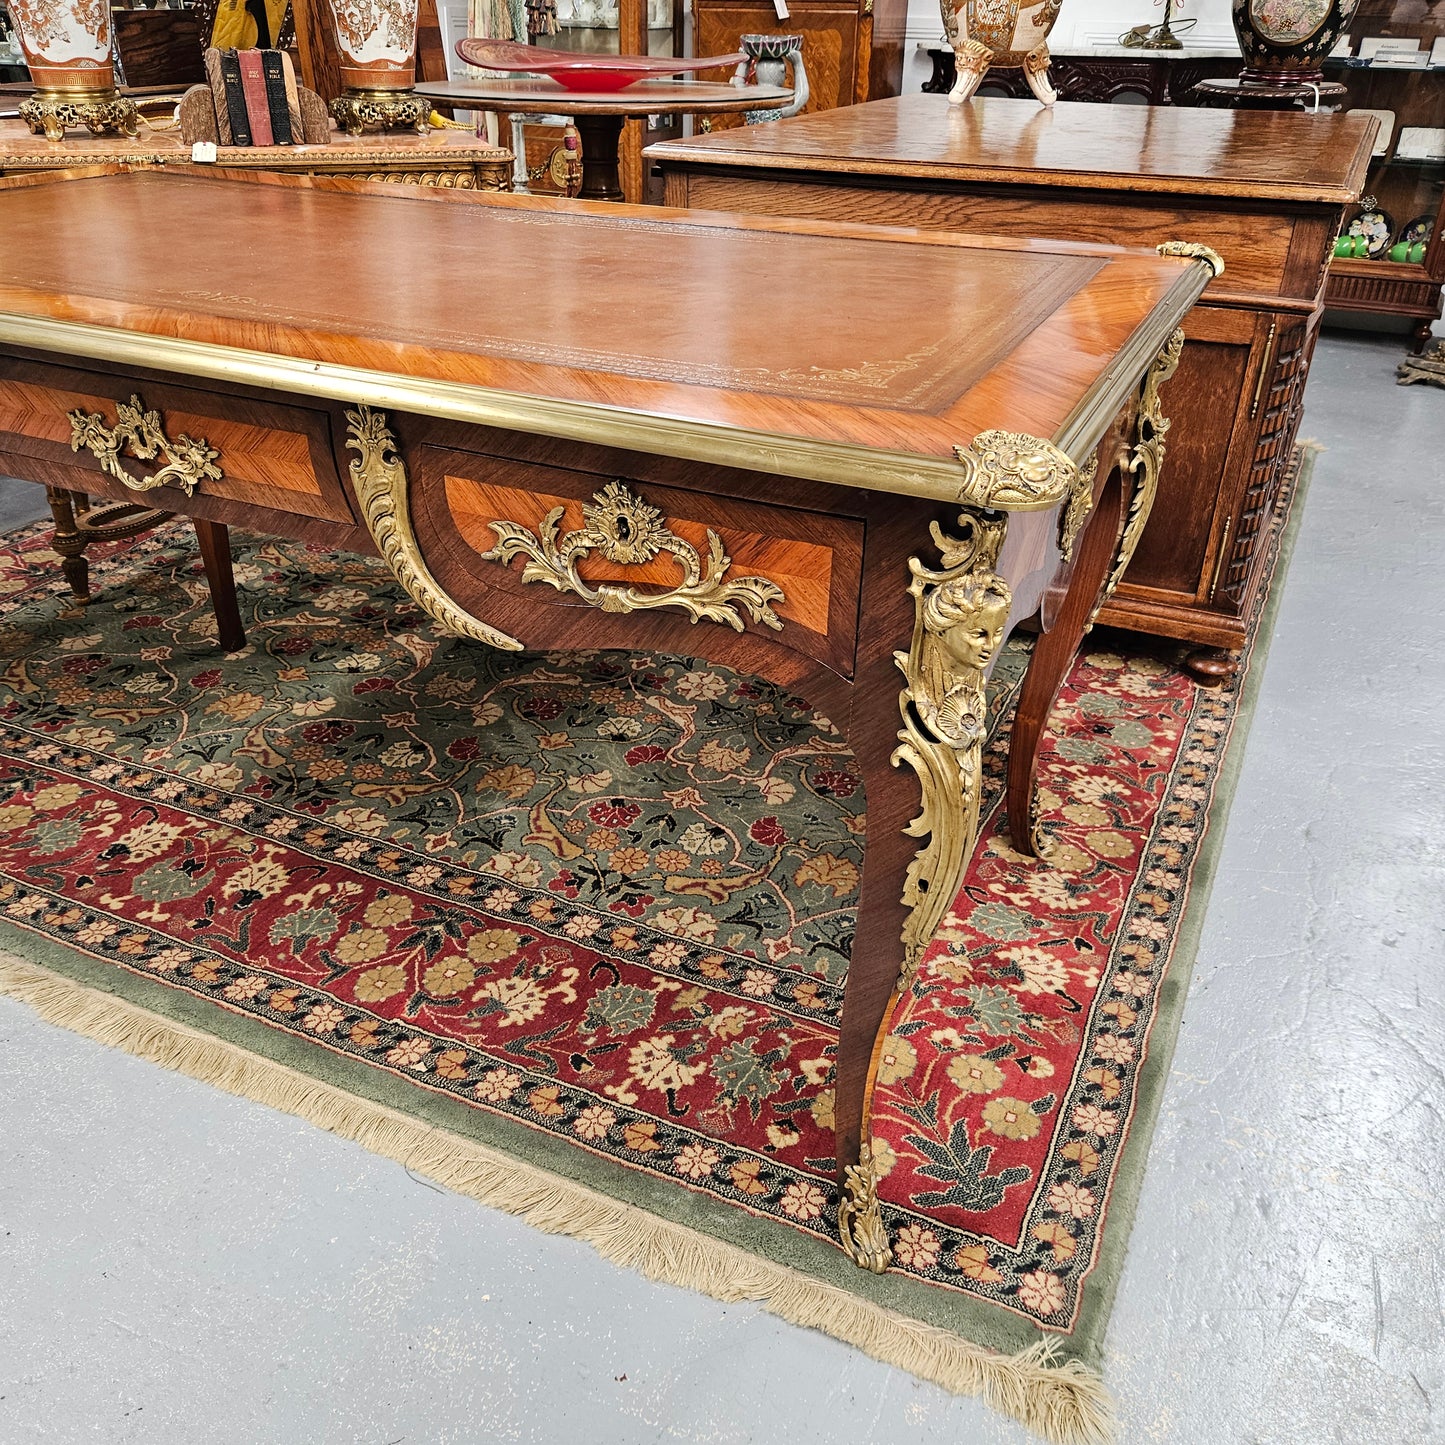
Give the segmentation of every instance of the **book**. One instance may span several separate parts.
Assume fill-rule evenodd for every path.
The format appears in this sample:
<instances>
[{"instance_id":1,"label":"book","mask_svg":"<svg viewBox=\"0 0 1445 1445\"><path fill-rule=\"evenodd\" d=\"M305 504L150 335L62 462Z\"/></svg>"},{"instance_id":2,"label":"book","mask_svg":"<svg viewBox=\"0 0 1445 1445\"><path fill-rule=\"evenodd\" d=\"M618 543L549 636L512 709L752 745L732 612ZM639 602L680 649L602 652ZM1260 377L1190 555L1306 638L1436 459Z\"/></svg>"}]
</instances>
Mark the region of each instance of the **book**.
<instances>
[{"instance_id":1,"label":"book","mask_svg":"<svg viewBox=\"0 0 1445 1445\"><path fill-rule=\"evenodd\" d=\"M236 50L224 50L219 57L224 87L225 102L234 146L250 146L253 142L244 94L239 60Z\"/></svg>"},{"instance_id":2,"label":"book","mask_svg":"<svg viewBox=\"0 0 1445 1445\"><path fill-rule=\"evenodd\" d=\"M305 132L298 86L293 62L289 52L280 51L293 143L298 144L305 144Z\"/></svg>"},{"instance_id":3,"label":"book","mask_svg":"<svg viewBox=\"0 0 1445 1445\"><path fill-rule=\"evenodd\" d=\"M237 52L241 76L245 108L248 117L253 146L268 147L274 144L266 93L266 86L261 60L261 52L257 50L243 50Z\"/></svg>"},{"instance_id":4,"label":"book","mask_svg":"<svg viewBox=\"0 0 1445 1445\"><path fill-rule=\"evenodd\" d=\"M289 145L294 142L288 101L286 92L281 53L273 49L259 51L264 79L271 131L275 145Z\"/></svg>"},{"instance_id":5,"label":"book","mask_svg":"<svg viewBox=\"0 0 1445 1445\"><path fill-rule=\"evenodd\" d=\"M216 117L220 144L228 146L234 144L226 96L225 80L222 74L221 51L213 46L206 50L203 59Z\"/></svg>"}]
</instances>

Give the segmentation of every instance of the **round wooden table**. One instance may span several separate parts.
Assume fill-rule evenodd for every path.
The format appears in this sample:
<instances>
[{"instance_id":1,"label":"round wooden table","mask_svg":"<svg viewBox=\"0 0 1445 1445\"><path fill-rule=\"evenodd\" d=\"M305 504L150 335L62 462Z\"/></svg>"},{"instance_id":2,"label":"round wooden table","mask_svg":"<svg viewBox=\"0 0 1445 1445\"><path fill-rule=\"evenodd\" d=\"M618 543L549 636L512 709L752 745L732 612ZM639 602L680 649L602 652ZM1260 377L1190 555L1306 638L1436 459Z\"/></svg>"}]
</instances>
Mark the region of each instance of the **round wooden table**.
<instances>
[{"instance_id":1,"label":"round wooden table","mask_svg":"<svg viewBox=\"0 0 1445 1445\"><path fill-rule=\"evenodd\" d=\"M491 79L475 81L425 84L415 87L419 95L465 108L523 115L553 114L570 116L578 129L582 147L583 177L581 199L623 201L618 171L618 149L624 120L662 113L712 114L778 108L792 100L791 89L764 85L746 86L689 80L643 80L614 92L569 90L546 79Z\"/></svg>"}]
</instances>

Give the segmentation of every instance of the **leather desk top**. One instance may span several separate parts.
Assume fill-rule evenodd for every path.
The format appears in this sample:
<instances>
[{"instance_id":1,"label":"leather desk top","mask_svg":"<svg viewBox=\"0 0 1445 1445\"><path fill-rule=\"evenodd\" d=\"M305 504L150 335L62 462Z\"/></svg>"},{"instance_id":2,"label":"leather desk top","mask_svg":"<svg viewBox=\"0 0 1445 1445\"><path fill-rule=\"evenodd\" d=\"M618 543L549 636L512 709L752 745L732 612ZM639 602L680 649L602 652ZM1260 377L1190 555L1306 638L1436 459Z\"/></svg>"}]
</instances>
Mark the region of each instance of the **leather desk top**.
<instances>
[{"instance_id":1,"label":"leather desk top","mask_svg":"<svg viewBox=\"0 0 1445 1445\"><path fill-rule=\"evenodd\" d=\"M1116 191L1228 196L1348 204L1358 196L1368 169L1376 122L1369 116L1069 103L1045 109L1035 101L986 96L952 107L945 96L917 93L649 147L647 157L666 164L763 166L770 169L828 171L960 181L1107 188Z\"/></svg>"},{"instance_id":2,"label":"leather desk top","mask_svg":"<svg viewBox=\"0 0 1445 1445\"><path fill-rule=\"evenodd\" d=\"M400 409L790 475L925 496L957 497L956 447L995 427L1051 439L1077 457L1094 445L1206 282L1207 266L1145 252L507 196L485 199L356 182L166 171L19 178L0 184L0 344Z\"/></svg>"}]
</instances>

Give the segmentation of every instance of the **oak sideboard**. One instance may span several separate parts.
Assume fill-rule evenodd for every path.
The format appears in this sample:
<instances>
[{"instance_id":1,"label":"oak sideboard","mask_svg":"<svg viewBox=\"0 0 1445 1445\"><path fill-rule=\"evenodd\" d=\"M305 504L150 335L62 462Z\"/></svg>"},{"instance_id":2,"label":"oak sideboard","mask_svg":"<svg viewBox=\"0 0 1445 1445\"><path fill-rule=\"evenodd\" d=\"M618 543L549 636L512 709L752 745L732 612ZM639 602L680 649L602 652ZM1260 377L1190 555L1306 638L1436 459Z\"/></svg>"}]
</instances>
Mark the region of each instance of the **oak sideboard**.
<instances>
[{"instance_id":1,"label":"oak sideboard","mask_svg":"<svg viewBox=\"0 0 1445 1445\"><path fill-rule=\"evenodd\" d=\"M667 203L676 206L912 226L1014 237L1048 237L1146 247L1178 238L1205 244L1220 254L1226 266L1185 324L1186 343L1171 400L1174 425L1153 521L1101 621L1194 644L1186 662L1200 682L1218 681L1232 673L1263 578L1261 544L1281 496L1298 427L1333 240L1365 180L1376 124L1370 117L1060 103L1047 111L1031 100L984 97L953 107L942 96L916 94L653 147L646 154L664 176ZM899 310L930 305L930 297L897 293ZM875 285L895 284L881 268Z\"/></svg>"}]
</instances>

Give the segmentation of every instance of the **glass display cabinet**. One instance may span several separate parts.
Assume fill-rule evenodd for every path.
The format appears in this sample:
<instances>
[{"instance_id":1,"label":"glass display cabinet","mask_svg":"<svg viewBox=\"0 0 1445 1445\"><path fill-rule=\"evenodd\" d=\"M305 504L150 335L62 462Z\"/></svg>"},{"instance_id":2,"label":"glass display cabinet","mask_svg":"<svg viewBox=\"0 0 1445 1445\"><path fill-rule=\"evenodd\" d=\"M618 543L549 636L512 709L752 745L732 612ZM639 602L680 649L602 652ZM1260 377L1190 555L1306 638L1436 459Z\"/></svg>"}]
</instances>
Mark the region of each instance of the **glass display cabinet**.
<instances>
[{"instance_id":1,"label":"glass display cabinet","mask_svg":"<svg viewBox=\"0 0 1445 1445\"><path fill-rule=\"evenodd\" d=\"M1411 319L1416 351L1429 340L1432 323L1442 315L1442 285L1445 281L1445 238L1440 218L1445 205L1445 4L1405 0L1361 0L1346 43L1326 66L1328 76L1348 87L1343 109L1376 112L1382 126L1362 203L1347 222L1330 265L1326 296L1329 309Z\"/></svg>"}]
</instances>

